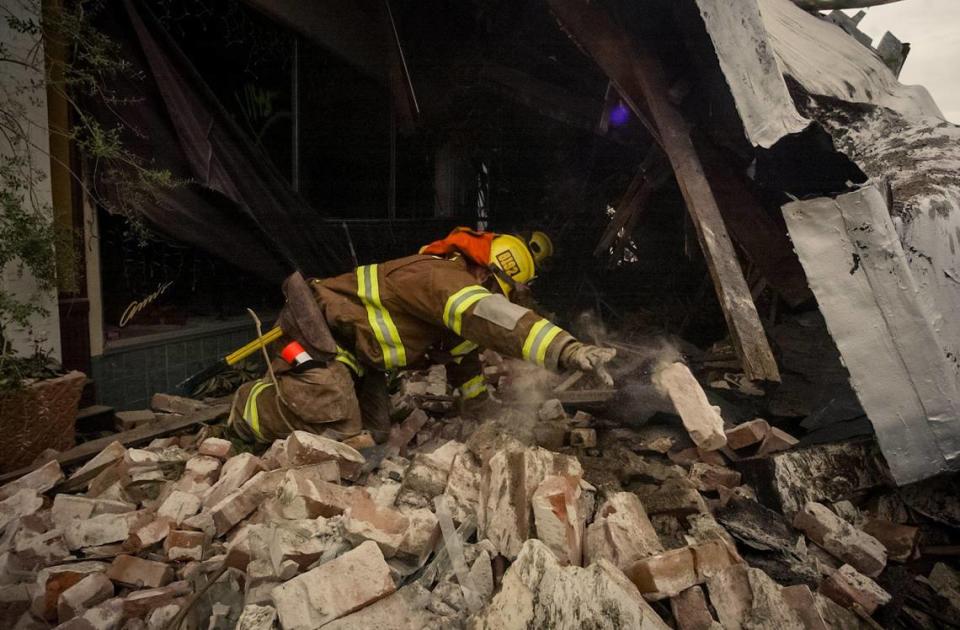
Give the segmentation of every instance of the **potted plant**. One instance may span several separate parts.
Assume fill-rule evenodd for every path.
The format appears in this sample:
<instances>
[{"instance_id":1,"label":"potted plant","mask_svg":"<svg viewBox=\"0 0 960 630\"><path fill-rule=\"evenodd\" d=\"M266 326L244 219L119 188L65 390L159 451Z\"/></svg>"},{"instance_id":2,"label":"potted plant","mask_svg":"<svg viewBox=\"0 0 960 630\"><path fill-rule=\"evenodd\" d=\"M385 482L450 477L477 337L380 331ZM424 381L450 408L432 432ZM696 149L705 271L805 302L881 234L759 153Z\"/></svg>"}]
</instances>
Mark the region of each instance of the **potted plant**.
<instances>
[{"instance_id":1,"label":"potted plant","mask_svg":"<svg viewBox=\"0 0 960 630\"><path fill-rule=\"evenodd\" d=\"M153 169L124 147L120 137L125 128L123 120L103 121L85 108L85 103L100 101L108 112L116 99L107 84L111 77L131 72L129 63L114 42L94 26L94 16L104 5L97 0L49 1L15 0L0 7L0 147L0 369L0 472L28 465L46 448L65 449L74 444L74 425L85 376L82 372L64 373L45 349L45 341L35 328L56 304L57 288L75 286L79 279L63 272L77 265L57 265L66 257L75 256L73 235L58 234L46 174L52 158L42 134L70 142L91 172L108 173L105 181L118 191L117 198L136 201L159 186L175 185L169 171ZM44 130L48 97L67 104L69 122L64 129L52 124ZM109 205L72 165L66 165L69 173L95 205Z\"/></svg>"}]
</instances>

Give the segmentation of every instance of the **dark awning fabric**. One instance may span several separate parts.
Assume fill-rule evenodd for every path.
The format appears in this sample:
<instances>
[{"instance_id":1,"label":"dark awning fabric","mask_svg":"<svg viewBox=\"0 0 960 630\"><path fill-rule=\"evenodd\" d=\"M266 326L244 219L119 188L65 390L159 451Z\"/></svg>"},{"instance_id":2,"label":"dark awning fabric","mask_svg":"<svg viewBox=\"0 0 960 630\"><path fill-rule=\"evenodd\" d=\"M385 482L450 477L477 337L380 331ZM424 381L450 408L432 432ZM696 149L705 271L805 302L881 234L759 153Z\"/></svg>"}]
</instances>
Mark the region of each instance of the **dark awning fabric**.
<instances>
[{"instance_id":1,"label":"dark awning fabric","mask_svg":"<svg viewBox=\"0 0 960 630\"><path fill-rule=\"evenodd\" d=\"M178 178L190 183L157 191L126 205L142 215L149 226L172 238L201 248L263 278L278 282L296 266L309 276L327 276L347 270L351 265L350 253L338 225L325 223L322 216L291 190L265 154L253 145L225 111L183 54L149 12L130 0L123 0L126 16L114 14L106 28L124 49L135 70L142 71L142 78L118 77L111 86L117 96L130 98L125 104L99 104L106 124L114 125L118 115L126 124L125 145L154 168L168 169ZM109 196L113 191L106 188L101 191Z\"/></svg>"}]
</instances>

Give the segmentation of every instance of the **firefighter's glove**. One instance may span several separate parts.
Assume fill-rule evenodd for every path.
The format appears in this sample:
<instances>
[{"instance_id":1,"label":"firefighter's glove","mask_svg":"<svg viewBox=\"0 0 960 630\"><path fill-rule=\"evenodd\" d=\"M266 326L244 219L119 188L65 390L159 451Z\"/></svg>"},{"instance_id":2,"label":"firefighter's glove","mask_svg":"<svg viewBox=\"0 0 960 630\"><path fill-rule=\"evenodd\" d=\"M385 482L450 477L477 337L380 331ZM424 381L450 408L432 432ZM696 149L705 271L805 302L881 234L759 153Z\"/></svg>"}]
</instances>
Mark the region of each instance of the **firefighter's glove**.
<instances>
[{"instance_id":1,"label":"firefighter's glove","mask_svg":"<svg viewBox=\"0 0 960 630\"><path fill-rule=\"evenodd\" d=\"M571 342L566 345L561 352L559 363L564 369L574 369L594 373L607 385L612 387L614 383L605 366L616 356L616 349L606 348L575 342Z\"/></svg>"}]
</instances>

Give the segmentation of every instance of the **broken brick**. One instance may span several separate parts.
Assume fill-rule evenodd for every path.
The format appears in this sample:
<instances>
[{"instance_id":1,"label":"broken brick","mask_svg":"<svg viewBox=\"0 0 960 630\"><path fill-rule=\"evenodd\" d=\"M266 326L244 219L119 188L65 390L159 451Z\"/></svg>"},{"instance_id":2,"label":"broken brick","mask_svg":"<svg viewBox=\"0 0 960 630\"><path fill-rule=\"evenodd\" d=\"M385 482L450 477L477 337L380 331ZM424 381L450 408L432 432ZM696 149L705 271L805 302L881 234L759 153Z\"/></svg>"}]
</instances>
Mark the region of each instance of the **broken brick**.
<instances>
[{"instance_id":1,"label":"broken brick","mask_svg":"<svg viewBox=\"0 0 960 630\"><path fill-rule=\"evenodd\" d=\"M207 407L205 403L192 399L165 393L155 393L151 399L150 407L156 412L170 413L184 415L189 415Z\"/></svg>"},{"instance_id":2,"label":"broken brick","mask_svg":"<svg viewBox=\"0 0 960 630\"><path fill-rule=\"evenodd\" d=\"M173 579L173 568L164 563L148 560L128 555L121 555L115 558L105 573L110 579L123 584L140 588L146 587L153 588L163 586Z\"/></svg>"},{"instance_id":3,"label":"broken brick","mask_svg":"<svg viewBox=\"0 0 960 630\"><path fill-rule=\"evenodd\" d=\"M382 550L384 557L391 558L396 554L404 539L410 520L401 512L391 508L378 506L367 495L358 493L348 509L344 513L344 533L348 540L356 543L368 540L376 542Z\"/></svg>"},{"instance_id":4,"label":"broken brick","mask_svg":"<svg viewBox=\"0 0 960 630\"><path fill-rule=\"evenodd\" d=\"M784 431L772 426L763 440L756 454L761 457L769 454L786 450L798 445L800 441Z\"/></svg>"},{"instance_id":5,"label":"broken brick","mask_svg":"<svg viewBox=\"0 0 960 630\"><path fill-rule=\"evenodd\" d=\"M531 501L537 536L557 557L561 565L581 566L585 516L578 514L578 503L580 496L580 478L567 475L552 475L544 478L532 496Z\"/></svg>"},{"instance_id":6,"label":"broken brick","mask_svg":"<svg viewBox=\"0 0 960 630\"><path fill-rule=\"evenodd\" d=\"M203 553L206 536L203 532L182 530L171 530L164 542L164 548L168 560L172 561L183 560L195 560L199 561L203 559Z\"/></svg>"},{"instance_id":7,"label":"broken brick","mask_svg":"<svg viewBox=\"0 0 960 630\"><path fill-rule=\"evenodd\" d=\"M710 630L715 626L716 622L713 618L708 607L702 588L698 586L693 586L670 599L671 610L678 630Z\"/></svg>"},{"instance_id":8,"label":"broken brick","mask_svg":"<svg viewBox=\"0 0 960 630\"><path fill-rule=\"evenodd\" d=\"M701 492L717 491L719 487L732 488L740 485L741 477L740 473L734 470L721 466L700 462L696 462L691 465L688 475L690 479Z\"/></svg>"},{"instance_id":9,"label":"broken brick","mask_svg":"<svg viewBox=\"0 0 960 630\"><path fill-rule=\"evenodd\" d=\"M597 437L595 429L587 428L575 428L570 431L570 445L574 447L587 448L595 448L597 445Z\"/></svg>"},{"instance_id":10,"label":"broken brick","mask_svg":"<svg viewBox=\"0 0 960 630\"><path fill-rule=\"evenodd\" d=\"M32 490L39 494L43 494L65 478L58 461L52 460L18 479L0 487L0 501L5 500L24 489Z\"/></svg>"},{"instance_id":11,"label":"broken brick","mask_svg":"<svg viewBox=\"0 0 960 630\"><path fill-rule=\"evenodd\" d=\"M770 425L766 420L758 418L741 424L726 432L727 446L732 449L741 449L762 442L763 440L770 431Z\"/></svg>"},{"instance_id":12,"label":"broken brick","mask_svg":"<svg viewBox=\"0 0 960 630\"><path fill-rule=\"evenodd\" d=\"M336 441L303 431L293 431L287 439L286 454L288 465L293 467L311 464L315 464L330 460L335 460L339 463L341 472L344 478L350 479L355 478L366 459L355 449Z\"/></svg>"},{"instance_id":13,"label":"broken brick","mask_svg":"<svg viewBox=\"0 0 960 630\"><path fill-rule=\"evenodd\" d=\"M620 492L610 496L597 512L593 522L588 526L584 541L584 565L588 565L602 558L608 560L620 569L625 571L639 560L661 553L664 549L639 499L634 493Z\"/></svg>"},{"instance_id":14,"label":"broken brick","mask_svg":"<svg viewBox=\"0 0 960 630\"><path fill-rule=\"evenodd\" d=\"M112 597L114 593L113 583L107 576L97 571L86 576L72 586L63 591L60 595L57 606L58 618L61 623L80 615L86 610Z\"/></svg>"},{"instance_id":15,"label":"broken brick","mask_svg":"<svg viewBox=\"0 0 960 630\"><path fill-rule=\"evenodd\" d=\"M906 562L912 557L916 549L920 531L918 527L893 523L885 520L870 518L865 521L862 526L862 531L880 541L886 550L889 559L898 562Z\"/></svg>"},{"instance_id":16,"label":"broken brick","mask_svg":"<svg viewBox=\"0 0 960 630\"><path fill-rule=\"evenodd\" d=\"M851 565L845 564L828 576L820 585L820 592L842 606L849 607L855 604L861 607L868 615L872 615L878 607L886 604L891 600L891 596L874 581L867 576L858 571Z\"/></svg>"},{"instance_id":17,"label":"broken brick","mask_svg":"<svg viewBox=\"0 0 960 630\"><path fill-rule=\"evenodd\" d=\"M218 480L203 497L203 507L207 509L223 500L226 496L240 487L261 470L260 459L249 453L243 453L229 459L223 464Z\"/></svg>"},{"instance_id":18,"label":"broken brick","mask_svg":"<svg viewBox=\"0 0 960 630\"><path fill-rule=\"evenodd\" d=\"M808 501L794 517L793 526L802 531L814 542L832 555L870 577L876 577L885 568L887 557L886 550L879 540L854 527L839 517L822 504Z\"/></svg>"},{"instance_id":19,"label":"broken brick","mask_svg":"<svg viewBox=\"0 0 960 630\"><path fill-rule=\"evenodd\" d=\"M212 457L222 461L225 461L234 455L234 451L233 444L228 440L220 438L215 438L211 437L204 440L200 443L198 450L198 455Z\"/></svg>"},{"instance_id":20,"label":"broken brick","mask_svg":"<svg viewBox=\"0 0 960 630\"><path fill-rule=\"evenodd\" d=\"M742 561L737 554L721 541L715 540L700 544L675 549L637 561L626 573L647 600L657 600L675 596L693 586L698 585L729 567Z\"/></svg>"},{"instance_id":21,"label":"broken brick","mask_svg":"<svg viewBox=\"0 0 960 630\"><path fill-rule=\"evenodd\" d=\"M184 492L175 489L163 502L156 511L159 518L167 518L173 523L179 525L187 518L197 513L201 506L201 499L195 495Z\"/></svg>"},{"instance_id":22,"label":"broken brick","mask_svg":"<svg viewBox=\"0 0 960 630\"><path fill-rule=\"evenodd\" d=\"M368 540L350 551L273 589L271 595L279 615L282 627L286 630L312 630L363 607L394 592L395 586L390 574L390 570L378 545Z\"/></svg>"},{"instance_id":23,"label":"broken brick","mask_svg":"<svg viewBox=\"0 0 960 630\"><path fill-rule=\"evenodd\" d=\"M115 421L115 427L117 431L125 431L133 429L145 423L156 422L156 414L151 410L142 410L122 411L114 413Z\"/></svg>"}]
</instances>

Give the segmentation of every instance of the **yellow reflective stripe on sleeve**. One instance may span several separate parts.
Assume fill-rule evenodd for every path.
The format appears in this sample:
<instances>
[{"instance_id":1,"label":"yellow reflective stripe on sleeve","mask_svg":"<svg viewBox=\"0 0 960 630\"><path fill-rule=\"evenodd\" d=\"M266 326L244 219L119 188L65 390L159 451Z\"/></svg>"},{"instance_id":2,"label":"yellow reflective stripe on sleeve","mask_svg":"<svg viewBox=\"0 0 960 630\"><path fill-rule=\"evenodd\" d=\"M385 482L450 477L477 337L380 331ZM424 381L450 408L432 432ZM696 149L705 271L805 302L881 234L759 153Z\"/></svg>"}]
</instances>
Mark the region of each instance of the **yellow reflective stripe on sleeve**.
<instances>
[{"instance_id":1,"label":"yellow reflective stripe on sleeve","mask_svg":"<svg viewBox=\"0 0 960 630\"><path fill-rule=\"evenodd\" d=\"M453 348L450 352L451 355L455 357L462 357L472 352L479 347L477 344L469 340L465 340Z\"/></svg>"},{"instance_id":2,"label":"yellow reflective stripe on sleeve","mask_svg":"<svg viewBox=\"0 0 960 630\"><path fill-rule=\"evenodd\" d=\"M546 353L549 346L553 339L562 332L562 329L545 319L541 319L532 326L530 331L525 340L522 349L522 356L524 360L533 362L541 366L545 366Z\"/></svg>"},{"instance_id":3,"label":"yellow reflective stripe on sleeve","mask_svg":"<svg viewBox=\"0 0 960 630\"><path fill-rule=\"evenodd\" d=\"M254 433L257 439L264 440L263 436L260 431L259 412L257 400L261 393L268 388L273 387L273 383L267 383L259 382L251 389L244 407L243 418Z\"/></svg>"},{"instance_id":4,"label":"yellow reflective stripe on sleeve","mask_svg":"<svg viewBox=\"0 0 960 630\"><path fill-rule=\"evenodd\" d=\"M467 400L473 399L487 391L483 376L479 375L465 382L460 388L462 399Z\"/></svg>"},{"instance_id":5,"label":"yellow reflective stripe on sleeve","mask_svg":"<svg viewBox=\"0 0 960 630\"><path fill-rule=\"evenodd\" d=\"M445 305L443 319L445 325L457 334L461 334L462 322L463 315L467 309L478 301L491 295L490 291L479 285L470 285L458 291L449 297Z\"/></svg>"},{"instance_id":6,"label":"yellow reflective stripe on sleeve","mask_svg":"<svg viewBox=\"0 0 960 630\"><path fill-rule=\"evenodd\" d=\"M400 337L399 332L390 314L383 306L380 295L378 273L378 265L374 264L357 268L358 294L366 309L370 325L381 347L385 369L401 368L406 365L405 350Z\"/></svg>"},{"instance_id":7,"label":"yellow reflective stripe on sleeve","mask_svg":"<svg viewBox=\"0 0 960 630\"><path fill-rule=\"evenodd\" d=\"M357 360L354 354L338 345L337 346L337 354L335 360L344 364L348 367L358 376L363 376L364 370Z\"/></svg>"}]
</instances>

